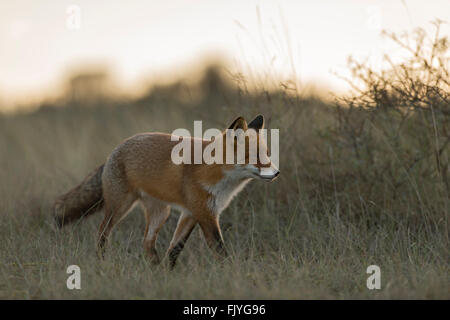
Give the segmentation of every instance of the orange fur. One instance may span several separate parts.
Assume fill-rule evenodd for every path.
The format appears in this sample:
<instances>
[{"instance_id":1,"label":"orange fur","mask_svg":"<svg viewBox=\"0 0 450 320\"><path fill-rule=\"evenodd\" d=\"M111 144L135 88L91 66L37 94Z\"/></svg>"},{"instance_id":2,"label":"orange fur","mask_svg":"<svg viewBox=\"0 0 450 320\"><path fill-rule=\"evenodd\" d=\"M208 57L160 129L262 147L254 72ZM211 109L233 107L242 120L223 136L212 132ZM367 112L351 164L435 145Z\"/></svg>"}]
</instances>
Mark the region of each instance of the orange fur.
<instances>
[{"instance_id":1,"label":"orange fur","mask_svg":"<svg viewBox=\"0 0 450 320\"><path fill-rule=\"evenodd\" d=\"M104 219L99 229L98 252L103 257L105 243L114 226L122 220L136 202L140 202L144 209L146 221L144 247L148 255L156 264L160 261L155 248L158 233L170 214L170 207L178 209L181 213L177 227L167 253L172 266L196 224L200 225L208 245L221 257L227 256L219 223L219 216L233 198L245 185L251 179L257 177L261 168L271 166L261 164L258 157L258 163L254 165L248 164L248 150L246 150L246 163L242 165L230 164L174 164L171 159L171 151L178 141L171 141L171 135L162 133L142 133L129 138L115 148L100 171L90 175L97 178L101 173L101 183L88 177L82 184L57 200L55 210L58 221L64 221L65 213L62 209L65 203L71 204L69 220L72 221L83 216L83 214L73 214L78 210L87 207L94 201L101 201L104 205ZM263 116L258 116L248 125L242 117L237 118L229 129L244 129L251 128L257 131L264 126ZM221 135L224 142L224 162L229 139L225 132ZM80 194L90 195L92 191L89 185L96 185L95 196L79 197ZM202 149L211 144L210 140L201 140ZM275 167L271 180L277 176L279 172ZM192 147L196 138L189 138ZM263 143L258 143L258 147L266 148ZM89 200L81 203L80 198ZM100 198L98 187L101 192Z\"/></svg>"}]
</instances>

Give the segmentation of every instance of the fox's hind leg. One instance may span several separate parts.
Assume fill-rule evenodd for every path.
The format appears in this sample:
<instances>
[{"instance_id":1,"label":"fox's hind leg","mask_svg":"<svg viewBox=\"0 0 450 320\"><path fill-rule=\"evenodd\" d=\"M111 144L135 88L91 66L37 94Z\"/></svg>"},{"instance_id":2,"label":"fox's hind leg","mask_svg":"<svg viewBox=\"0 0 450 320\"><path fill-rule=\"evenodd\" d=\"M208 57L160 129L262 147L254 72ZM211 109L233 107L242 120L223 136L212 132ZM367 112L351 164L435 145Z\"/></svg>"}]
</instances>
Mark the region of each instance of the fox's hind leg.
<instances>
[{"instance_id":1,"label":"fox's hind leg","mask_svg":"<svg viewBox=\"0 0 450 320\"><path fill-rule=\"evenodd\" d=\"M170 206L164 203L145 195L141 196L141 202L144 208L144 212L146 221L146 226L144 236L144 248L150 260L154 264L159 264L160 260L156 250L156 242L158 233L163 225L166 221L170 214Z\"/></svg>"},{"instance_id":2,"label":"fox's hind leg","mask_svg":"<svg viewBox=\"0 0 450 320\"><path fill-rule=\"evenodd\" d=\"M112 230L114 226L118 224L127 214L130 210L134 203L137 199L137 195L133 193L120 193L116 191L112 197L105 196L104 203L104 217L103 221L100 226L99 231L99 235L97 247L97 252L100 257L103 258L105 249L105 245Z\"/></svg>"}]
</instances>

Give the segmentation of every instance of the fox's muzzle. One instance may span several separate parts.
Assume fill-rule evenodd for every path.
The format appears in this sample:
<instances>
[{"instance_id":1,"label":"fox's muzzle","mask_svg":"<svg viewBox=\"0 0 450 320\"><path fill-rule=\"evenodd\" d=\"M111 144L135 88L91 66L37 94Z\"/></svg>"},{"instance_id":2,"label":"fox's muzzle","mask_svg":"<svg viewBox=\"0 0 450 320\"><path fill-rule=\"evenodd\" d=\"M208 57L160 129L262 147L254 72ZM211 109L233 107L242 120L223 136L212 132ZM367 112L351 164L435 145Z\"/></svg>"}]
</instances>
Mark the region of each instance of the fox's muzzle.
<instances>
[{"instance_id":1,"label":"fox's muzzle","mask_svg":"<svg viewBox=\"0 0 450 320\"><path fill-rule=\"evenodd\" d=\"M260 173L259 175L261 179L269 181L273 181L274 180L279 176L280 172L276 167L272 165L271 167L265 168L260 168Z\"/></svg>"}]
</instances>

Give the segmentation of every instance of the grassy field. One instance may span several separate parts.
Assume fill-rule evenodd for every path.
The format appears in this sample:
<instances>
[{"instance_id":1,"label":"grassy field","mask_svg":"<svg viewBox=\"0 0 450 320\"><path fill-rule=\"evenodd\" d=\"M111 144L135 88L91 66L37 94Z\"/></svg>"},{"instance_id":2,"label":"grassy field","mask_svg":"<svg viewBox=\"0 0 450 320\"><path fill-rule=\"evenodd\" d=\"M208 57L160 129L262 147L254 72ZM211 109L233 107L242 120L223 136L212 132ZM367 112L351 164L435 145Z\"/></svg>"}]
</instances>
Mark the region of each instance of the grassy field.
<instances>
[{"instance_id":1,"label":"grassy field","mask_svg":"<svg viewBox=\"0 0 450 320\"><path fill-rule=\"evenodd\" d=\"M448 91L401 91L399 81L377 82L376 78L364 77L364 66L354 64L353 69L356 78L365 80L365 91L336 105L292 93L288 84L275 91L260 90L250 93L241 84L224 82L215 69L209 70L198 90L203 94L191 97L189 88L181 84L156 88L139 100L99 101L89 108L72 101L43 106L35 112L0 116L0 299L80 299L84 298L143 299L393 299L450 299L449 212L449 112ZM138 207L114 230L105 261L97 260L95 245L101 213L61 230L54 228L51 208L54 198L74 186L92 169L103 162L114 147L124 139L138 132L151 131L171 132L178 127L193 128L193 120L203 120L203 128L223 127L240 113L248 119L259 112L267 117L267 128L280 128L280 178L271 184L254 181L235 199L221 217L224 238L231 257L223 263L215 261L197 227L187 243L173 272L164 266L152 267L143 255L144 216ZM167 247L179 215L174 211L159 236L158 249L161 255ZM367 267L374 264L381 268L381 290L370 290L366 287ZM74 263L81 268L81 290L68 290L66 268ZM407 82L415 88L419 82ZM443 83L430 82L437 88ZM420 75L415 81L427 79Z\"/></svg>"}]
</instances>

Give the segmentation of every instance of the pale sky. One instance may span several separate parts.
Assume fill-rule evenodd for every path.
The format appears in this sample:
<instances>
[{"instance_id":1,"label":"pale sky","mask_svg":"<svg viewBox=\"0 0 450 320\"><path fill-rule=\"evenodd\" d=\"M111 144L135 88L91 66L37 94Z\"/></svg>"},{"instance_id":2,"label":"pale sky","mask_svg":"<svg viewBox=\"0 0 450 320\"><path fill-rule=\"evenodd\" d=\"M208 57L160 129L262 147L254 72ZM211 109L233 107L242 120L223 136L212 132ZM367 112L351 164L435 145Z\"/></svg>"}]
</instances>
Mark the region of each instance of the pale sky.
<instances>
[{"instance_id":1,"label":"pale sky","mask_svg":"<svg viewBox=\"0 0 450 320\"><path fill-rule=\"evenodd\" d=\"M314 1L236 0L149 0L145 1L131 0L124 1L88 0L67 1L63 0L1 0L0 5L0 108L49 95L73 67L88 63L92 65L99 63L112 68L117 83L128 91L139 87L146 80L179 73L187 67L201 63L207 54L218 53L228 58L233 67L249 75L257 70L258 76L271 75L290 77L295 73L301 84L313 80L317 86L341 91L346 86L331 73L344 69L349 54L359 57L372 56L375 62L381 52L392 50L388 42L379 37L381 29L400 32L420 27L431 28L429 22L437 18L450 22L450 0L318 0ZM68 12L70 5L76 5L80 10L79 28L75 14ZM443 28L443 34L449 34L449 24Z\"/></svg>"}]
</instances>

